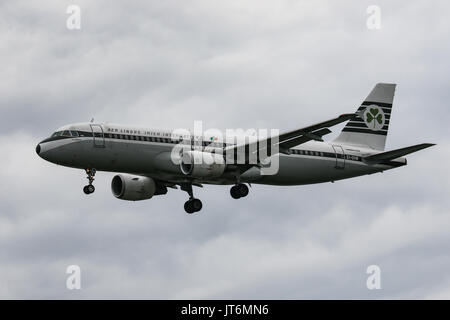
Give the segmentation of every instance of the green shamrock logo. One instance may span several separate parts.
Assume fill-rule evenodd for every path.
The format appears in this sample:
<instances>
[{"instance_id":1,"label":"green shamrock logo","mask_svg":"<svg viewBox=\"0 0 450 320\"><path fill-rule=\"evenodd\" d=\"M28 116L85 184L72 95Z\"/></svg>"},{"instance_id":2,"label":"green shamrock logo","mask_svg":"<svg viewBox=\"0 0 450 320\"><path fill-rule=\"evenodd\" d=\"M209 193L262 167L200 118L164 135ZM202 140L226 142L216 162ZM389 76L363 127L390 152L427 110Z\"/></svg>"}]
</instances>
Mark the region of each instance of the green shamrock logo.
<instances>
[{"instance_id":1,"label":"green shamrock logo","mask_svg":"<svg viewBox=\"0 0 450 320\"><path fill-rule=\"evenodd\" d=\"M366 113L366 120L368 124L373 124L373 129L376 129L378 125L377 126L377 122L381 127L383 123L383 118L382 114L378 108L371 108L370 107L369 112Z\"/></svg>"}]
</instances>

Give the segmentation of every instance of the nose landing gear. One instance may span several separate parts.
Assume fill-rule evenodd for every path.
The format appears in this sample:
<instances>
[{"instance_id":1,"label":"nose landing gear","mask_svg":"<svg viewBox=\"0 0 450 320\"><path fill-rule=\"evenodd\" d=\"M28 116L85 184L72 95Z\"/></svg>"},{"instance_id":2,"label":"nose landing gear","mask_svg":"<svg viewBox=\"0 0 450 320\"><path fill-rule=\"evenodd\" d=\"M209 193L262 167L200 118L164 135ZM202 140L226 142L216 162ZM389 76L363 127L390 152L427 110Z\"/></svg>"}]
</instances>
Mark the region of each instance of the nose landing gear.
<instances>
[{"instance_id":1,"label":"nose landing gear","mask_svg":"<svg viewBox=\"0 0 450 320\"><path fill-rule=\"evenodd\" d=\"M95 190L95 186L94 188L93 182L95 179L94 177L96 173L96 170L93 168L89 168L85 170L87 175L87 180L88 178L89 184L85 186L84 186L83 190L85 194L90 194L94 192Z\"/></svg>"}]
</instances>

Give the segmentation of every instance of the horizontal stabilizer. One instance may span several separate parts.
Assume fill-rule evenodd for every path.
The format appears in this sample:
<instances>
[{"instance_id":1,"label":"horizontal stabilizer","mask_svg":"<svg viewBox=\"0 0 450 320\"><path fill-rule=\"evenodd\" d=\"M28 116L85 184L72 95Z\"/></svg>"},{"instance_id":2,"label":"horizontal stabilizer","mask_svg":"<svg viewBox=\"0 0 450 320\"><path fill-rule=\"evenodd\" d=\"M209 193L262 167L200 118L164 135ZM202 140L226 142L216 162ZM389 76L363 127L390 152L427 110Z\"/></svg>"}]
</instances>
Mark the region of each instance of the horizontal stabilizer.
<instances>
[{"instance_id":1,"label":"horizontal stabilizer","mask_svg":"<svg viewBox=\"0 0 450 320\"><path fill-rule=\"evenodd\" d=\"M377 164L385 161L389 161L406 155L415 152L435 145L436 144L426 143L422 143L424 144L420 144L412 146L394 150L380 153L376 154L366 157L363 158L363 161L368 164Z\"/></svg>"}]
</instances>

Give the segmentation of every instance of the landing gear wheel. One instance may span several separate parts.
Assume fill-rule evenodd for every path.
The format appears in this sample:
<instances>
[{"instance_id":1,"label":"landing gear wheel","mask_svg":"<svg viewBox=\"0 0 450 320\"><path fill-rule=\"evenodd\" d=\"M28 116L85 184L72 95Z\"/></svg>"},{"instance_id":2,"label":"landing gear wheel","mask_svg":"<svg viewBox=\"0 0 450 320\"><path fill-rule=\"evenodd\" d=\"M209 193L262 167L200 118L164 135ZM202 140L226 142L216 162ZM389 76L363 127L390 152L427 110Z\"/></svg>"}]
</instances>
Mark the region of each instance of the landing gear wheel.
<instances>
[{"instance_id":1,"label":"landing gear wheel","mask_svg":"<svg viewBox=\"0 0 450 320\"><path fill-rule=\"evenodd\" d=\"M197 199L192 199L191 201L193 209L194 209L194 212L197 212L201 210L202 208L202 204L201 200Z\"/></svg>"},{"instance_id":2,"label":"landing gear wheel","mask_svg":"<svg viewBox=\"0 0 450 320\"><path fill-rule=\"evenodd\" d=\"M193 198L185 202L184 207L185 211L189 214L200 211L202 208L202 204L201 200Z\"/></svg>"},{"instance_id":3,"label":"landing gear wheel","mask_svg":"<svg viewBox=\"0 0 450 320\"><path fill-rule=\"evenodd\" d=\"M90 194L94 192L95 191L95 187L92 185L86 185L83 189L84 193L86 194Z\"/></svg>"},{"instance_id":4,"label":"landing gear wheel","mask_svg":"<svg viewBox=\"0 0 450 320\"><path fill-rule=\"evenodd\" d=\"M93 193L95 190L95 189L94 185L89 185L88 184L87 189L89 192L89 193Z\"/></svg>"},{"instance_id":5,"label":"landing gear wheel","mask_svg":"<svg viewBox=\"0 0 450 320\"><path fill-rule=\"evenodd\" d=\"M190 214L194 213L194 209L192 205L192 202L189 200L185 202L184 207L185 211L189 214Z\"/></svg>"},{"instance_id":6,"label":"landing gear wheel","mask_svg":"<svg viewBox=\"0 0 450 320\"><path fill-rule=\"evenodd\" d=\"M202 208L202 204L201 200L194 198L193 193L192 187L192 183L186 183L184 184L180 184L180 186L182 190L187 192L189 196L189 200L185 202L184 207L185 211L189 214L200 211Z\"/></svg>"},{"instance_id":7,"label":"landing gear wheel","mask_svg":"<svg viewBox=\"0 0 450 320\"><path fill-rule=\"evenodd\" d=\"M243 184L239 184L238 186L237 184L237 188L239 191L240 196L243 197L247 196L249 192L249 190L247 186L248 185Z\"/></svg>"},{"instance_id":8,"label":"landing gear wheel","mask_svg":"<svg viewBox=\"0 0 450 320\"><path fill-rule=\"evenodd\" d=\"M237 184L230 189L230 193L232 197L232 198L237 199L247 196L249 192L247 185L243 184Z\"/></svg>"},{"instance_id":9,"label":"landing gear wheel","mask_svg":"<svg viewBox=\"0 0 450 320\"><path fill-rule=\"evenodd\" d=\"M240 194L239 190L238 190L237 186L233 186L230 190L230 194L233 199L239 199L241 197Z\"/></svg>"}]
</instances>

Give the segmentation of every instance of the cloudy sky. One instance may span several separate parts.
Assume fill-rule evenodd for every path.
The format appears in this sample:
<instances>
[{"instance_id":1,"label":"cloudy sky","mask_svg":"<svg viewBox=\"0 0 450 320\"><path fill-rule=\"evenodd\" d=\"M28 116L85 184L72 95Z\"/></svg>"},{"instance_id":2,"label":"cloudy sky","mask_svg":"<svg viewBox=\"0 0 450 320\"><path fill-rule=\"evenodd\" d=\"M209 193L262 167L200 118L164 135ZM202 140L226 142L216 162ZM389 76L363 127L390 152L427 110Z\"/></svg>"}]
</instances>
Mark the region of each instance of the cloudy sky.
<instances>
[{"instance_id":1,"label":"cloudy sky","mask_svg":"<svg viewBox=\"0 0 450 320\"><path fill-rule=\"evenodd\" d=\"M310 298L450 298L450 145L449 141L450 61L448 1L301 1L235 0L231 1L127 1L116 3L104 0L39 1L7 0L0 1L0 149L0 298L152 298L156 299L247 298L289 299ZM114 199L109 188L113 173L97 173L95 194L87 196L81 191L86 182L84 172L47 163L35 154L35 145L62 124L91 120L142 125L158 128L192 127L194 120L202 120L206 128L265 128L292 129L355 110L377 81L398 83L387 150L424 142L433 142L439 145L408 157L408 166L380 174L327 184L292 187L253 186L247 199L232 200L228 188L214 186L194 190L205 206L199 214L187 215L183 209L186 193L172 189L167 195L136 203ZM82 269L82 290L66 289L66 267L75 264ZM366 267L375 264L381 268L381 290L366 289ZM66 8L73 3L81 7L81 30L68 30ZM381 8L381 30L368 30L366 7L375 4ZM332 139L342 127L336 127Z\"/></svg>"}]
</instances>

